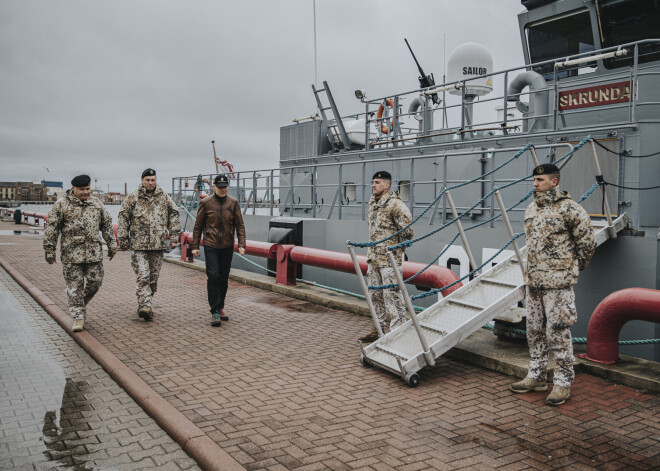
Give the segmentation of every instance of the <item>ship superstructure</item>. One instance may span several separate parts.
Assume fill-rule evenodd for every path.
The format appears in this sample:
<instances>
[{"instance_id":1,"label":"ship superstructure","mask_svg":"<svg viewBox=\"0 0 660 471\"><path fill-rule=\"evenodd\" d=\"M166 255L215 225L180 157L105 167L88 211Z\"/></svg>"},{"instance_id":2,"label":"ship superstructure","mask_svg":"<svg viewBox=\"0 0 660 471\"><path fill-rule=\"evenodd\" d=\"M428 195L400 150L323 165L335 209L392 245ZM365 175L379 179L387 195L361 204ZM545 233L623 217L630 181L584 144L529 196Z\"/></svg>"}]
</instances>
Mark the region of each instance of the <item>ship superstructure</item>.
<instances>
[{"instance_id":1,"label":"ship superstructure","mask_svg":"<svg viewBox=\"0 0 660 471\"><path fill-rule=\"evenodd\" d=\"M311 89L318 104L316 112L281 128L279 167L237 172L229 192L243 203L249 239L274 241L272 216L295 218L302 226L302 245L345 252L347 240L368 241L366 217L371 190L371 177L376 170L387 170L394 176L393 185L416 218L415 231L418 236L435 230L452 219L452 207L443 191L450 187L453 203L465 226L482 225L469 233L470 252L448 232L440 231L407 250L411 261L432 261L447 244L451 245L436 262L463 276L471 271L470 258L479 266L510 240L501 220L492 218L500 212L493 189L505 187L500 194L506 208L513 206L532 188L529 180L515 181L530 175L536 162L562 162L562 187L582 203L595 220L616 220L626 214L627 227L601 246L576 288L579 319L573 334L584 337L591 312L601 300L614 291L629 287L660 288L658 227L660 219L660 167L660 3L652 0L535 0L526 0L518 17L525 65L497 72L485 47L471 42L461 45L449 56L446 82L374 99L356 89L356 109L352 115L341 115L327 83ZM305 266L303 278L357 292L355 276ZM626 325L622 338L660 338L660 325L634 320ZM660 361L660 346L622 348L623 353ZM191 200L184 183L191 176L173 180L172 194L180 201ZM508 212L513 228L520 233L524 204ZM492 266L513 253L506 250L492 260ZM422 307L437 301L438 296L420 299ZM586 197L596 182L601 188ZM238 261L239 268L255 269ZM594 139L584 145L587 135Z\"/></svg>"}]
</instances>

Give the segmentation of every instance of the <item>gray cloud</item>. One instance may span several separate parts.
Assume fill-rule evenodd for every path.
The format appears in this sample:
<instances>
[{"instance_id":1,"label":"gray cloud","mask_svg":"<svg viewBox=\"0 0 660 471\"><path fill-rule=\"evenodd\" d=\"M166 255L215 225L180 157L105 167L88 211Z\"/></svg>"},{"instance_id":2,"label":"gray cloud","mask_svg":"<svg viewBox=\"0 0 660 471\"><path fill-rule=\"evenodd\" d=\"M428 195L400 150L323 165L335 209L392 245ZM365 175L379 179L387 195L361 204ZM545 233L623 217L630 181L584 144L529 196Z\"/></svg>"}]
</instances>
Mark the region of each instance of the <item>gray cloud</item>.
<instances>
[{"instance_id":1,"label":"gray cloud","mask_svg":"<svg viewBox=\"0 0 660 471\"><path fill-rule=\"evenodd\" d=\"M312 0L160 1L6 0L0 3L0 142L1 180L53 179L67 181L82 171L98 177L100 188L120 191L126 182L134 188L144 167L157 168L161 185L169 189L171 177L214 171L210 141L215 138L218 152L240 170L276 167L279 154L279 127L290 123L293 118L313 114L316 107L311 88L314 78L313 20ZM434 72L438 82L443 72L443 39L446 35L446 53L467 40L485 44L494 56L496 70L523 63L516 16L522 9L518 0L405 0L317 0L318 79L328 81L343 114L356 113L363 109L352 95L356 87L368 90L370 98L417 88L417 72L402 39L407 36L427 73ZM55 169L46 175L43 166Z\"/></svg>"}]
</instances>

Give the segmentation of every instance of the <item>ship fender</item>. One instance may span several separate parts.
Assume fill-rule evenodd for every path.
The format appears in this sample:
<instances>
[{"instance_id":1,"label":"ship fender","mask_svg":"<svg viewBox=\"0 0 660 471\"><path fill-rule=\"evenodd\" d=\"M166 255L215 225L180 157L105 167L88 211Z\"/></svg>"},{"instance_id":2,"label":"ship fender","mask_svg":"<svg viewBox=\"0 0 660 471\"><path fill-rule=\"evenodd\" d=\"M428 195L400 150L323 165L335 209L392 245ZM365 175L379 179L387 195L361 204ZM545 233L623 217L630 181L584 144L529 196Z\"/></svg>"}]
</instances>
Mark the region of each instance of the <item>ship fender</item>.
<instances>
[{"instance_id":1,"label":"ship fender","mask_svg":"<svg viewBox=\"0 0 660 471\"><path fill-rule=\"evenodd\" d=\"M508 101L515 101L518 109L523 113L534 118L527 121L528 127L527 131L530 132L546 129L547 117L549 110L549 92L547 84L543 76L533 71L527 71L517 75L509 85L507 91ZM520 99L520 94L525 87L529 87L529 91L531 106L529 109Z\"/></svg>"},{"instance_id":2,"label":"ship fender","mask_svg":"<svg viewBox=\"0 0 660 471\"><path fill-rule=\"evenodd\" d=\"M626 322L633 320L642 320L651 322L660 323L660 290L637 288L628 288L613 293L606 297L596 308L590 319L587 332L587 354L578 356L600 363L611 364L617 361L619 349L618 340L620 331Z\"/></svg>"}]
</instances>

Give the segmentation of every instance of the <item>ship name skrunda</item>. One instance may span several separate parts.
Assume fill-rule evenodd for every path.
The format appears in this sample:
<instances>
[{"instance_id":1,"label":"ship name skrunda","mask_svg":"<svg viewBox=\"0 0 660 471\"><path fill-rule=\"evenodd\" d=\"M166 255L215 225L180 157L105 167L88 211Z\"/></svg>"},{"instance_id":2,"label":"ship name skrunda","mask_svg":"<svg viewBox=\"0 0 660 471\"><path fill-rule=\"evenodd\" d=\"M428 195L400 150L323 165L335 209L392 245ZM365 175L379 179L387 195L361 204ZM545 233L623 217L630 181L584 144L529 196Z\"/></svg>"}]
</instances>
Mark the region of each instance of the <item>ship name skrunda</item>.
<instances>
[{"instance_id":1,"label":"ship name skrunda","mask_svg":"<svg viewBox=\"0 0 660 471\"><path fill-rule=\"evenodd\" d=\"M621 103L630 101L631 91L630 82L621 82L585 88L561 92L559 98L559 109L564 110Z\"/></svg>"}]
</instances>

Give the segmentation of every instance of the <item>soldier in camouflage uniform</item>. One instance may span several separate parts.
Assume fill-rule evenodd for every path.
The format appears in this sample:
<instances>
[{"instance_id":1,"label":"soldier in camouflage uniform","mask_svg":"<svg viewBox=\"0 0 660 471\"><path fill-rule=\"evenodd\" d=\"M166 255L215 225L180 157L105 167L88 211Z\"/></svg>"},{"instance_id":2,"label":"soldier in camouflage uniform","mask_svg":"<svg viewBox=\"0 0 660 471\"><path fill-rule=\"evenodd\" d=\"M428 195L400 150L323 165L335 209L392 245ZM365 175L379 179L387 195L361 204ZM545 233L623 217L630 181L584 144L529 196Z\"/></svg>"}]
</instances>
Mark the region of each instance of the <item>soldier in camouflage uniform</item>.
<instances>
[{"instance_id":1,"label":"soldier in camouflage uniform","mask_svg":"<svg viewBox=\"0 0 660 471\"><path fill-rule=\"evenodd\" d=\"M596 245L591 221L586 211L565 192L558 189L559 169L553 164L544 164L534 168L534 200L527 208L525 214L525 232L527 243L527 261L525 273L528 346L530 350L530 367L525 379L511 385L511 391L518 393L547 390L546 377L549 349L553 352L556 364L553 390L546 399L546 404L556 406L564 403L570 396L570 387L574 378L572 339L570 329L577 319L573 286L577 283L579 271L584 270L593 255Z\"/></svg>"},{"instance_id":2,"label":"soldier in camouflage uniform","mask_svg":"<svg viewBox=\"0 0 660 471\"><path fill-rule=\"evenodd\" d=\"M391 183L391 175L385 171L379 171L373 177L373 194L369 203L369 209L368 222L371 242L378 241L390 236L411 223L412 217L409 210L396 193L390 191ZM397 283L395 273L388 260L386 247L414 238L413 228L409 227L403 232L392 239L368 248L368 263L367 278L369 286L377 286L393 284ZM379 290L370 290L371 299L382 330L393 329L400 324L405 321L406 310L402 293L398 287ZM394 250L394 256L397 264L397 268L401 273L404 253L404 248ZM364 342L372 342L378 338L377 329L373 330L359 339Z\"/></svg>"},{"instance_id":3,"label":"soldier in camouflage uniform","mask_svg":"<svg viewBox=\"0 0 660 471\"><path fill-rule=\"evenodd\" d=\"M94 196L90 196L90 177L86 175L79 175L72 180L72 189L67 191L66 196L55 202L48 216L43 244L46 261L50 264L56 263L56 248L58 238L61 234L60 248L63 273L67 286L69 310L74 319L73 332L83 331L86 312L86 306L100 288L104 273L102 261L102 245L100 231L108 247L108 255L111 260L116 252L117 247L112 225L112 219L102 202Z\"/></svg>"},{"instance_id":4,"label":"soldier in camouflage uniform","mask_svg":"<svg viewBox=\"0 0 660 471\"><path fill-rule=\"evenodd\" d=\"M129 194L122 205L119 213L118 236L120 247L124 250L128 249L132 250L131 259L131 265L137 276L136 292L138 301L138 316L146 321L153 320L152 298L157 290L157 283L160 272L165 251L168 245L167 238L168 230L170 238L169 246L174 249L178 244L180 225L178 209L170 197L157 184L157 179L155 170L148 168L142 174L142 179L139 188Z\"/></svg>"}]
</instances>

